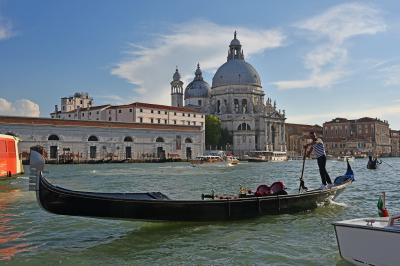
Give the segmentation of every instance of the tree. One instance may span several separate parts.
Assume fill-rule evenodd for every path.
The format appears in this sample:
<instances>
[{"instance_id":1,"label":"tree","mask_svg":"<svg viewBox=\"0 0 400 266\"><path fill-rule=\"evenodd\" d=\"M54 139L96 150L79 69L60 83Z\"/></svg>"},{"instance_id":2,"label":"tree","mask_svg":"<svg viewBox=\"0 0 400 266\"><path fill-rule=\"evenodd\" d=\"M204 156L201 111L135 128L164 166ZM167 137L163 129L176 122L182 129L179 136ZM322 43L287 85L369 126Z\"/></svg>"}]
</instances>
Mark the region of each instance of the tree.
<instances>
[{"instance_id":1,"label":"tree","mask_svg":"<svg viewBox=\"0 0 400 266\"><path fill-rule=\"evenodd\" d=\"M232 145L233 141L233 136L230 131L226 128L222 128L224 129L221 129L221 137L219 143L220 146L224 149L226 148L228 144L231 145Z\"/></svg>"},{"instance_id":2,"label":"tree","mask_svg":"<svg viewBox=\"0 0 400 266\"><path fill-rule=\"evenodd\" d=\"M217 116L213 115L207 115L205 118L205 139L206 147L219 145L218 144L220 143L221 135L221 122L219 118Z\"/></svg>"}]
</instances>

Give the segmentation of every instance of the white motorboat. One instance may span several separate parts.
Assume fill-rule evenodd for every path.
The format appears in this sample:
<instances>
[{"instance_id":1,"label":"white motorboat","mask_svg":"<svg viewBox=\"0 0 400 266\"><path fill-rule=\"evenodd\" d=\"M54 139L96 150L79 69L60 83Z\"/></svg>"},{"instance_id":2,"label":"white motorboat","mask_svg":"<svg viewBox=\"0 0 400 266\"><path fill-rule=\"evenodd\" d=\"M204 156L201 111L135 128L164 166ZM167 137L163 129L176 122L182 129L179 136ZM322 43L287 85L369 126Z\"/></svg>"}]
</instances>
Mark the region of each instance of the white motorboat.
<instances>
[{"instance_id":1,"label":"white motorboat","mask_svg":"<svg viewBox=\"0 0 400 266\"><path fill-rule=\"evenodd\" d=\"M400 254L399 250L400 242L400 214L389 217L366 218L347 220L333 223L335 230L340 255L345 260L356 265L369 265L390 266L399 265L400 261Z\"/></svg>"},{"instance_id":2,"label":"white motorboat","mask_svg":"<svg viewBox=\"0 0 400 266\"><path fill-rule=\"evenodd\" d=\"M353 161L356 159L352 156L340 156L336 159L339 161L345 161L343 162L349 161Z\"/></svg>"}]
</instances>

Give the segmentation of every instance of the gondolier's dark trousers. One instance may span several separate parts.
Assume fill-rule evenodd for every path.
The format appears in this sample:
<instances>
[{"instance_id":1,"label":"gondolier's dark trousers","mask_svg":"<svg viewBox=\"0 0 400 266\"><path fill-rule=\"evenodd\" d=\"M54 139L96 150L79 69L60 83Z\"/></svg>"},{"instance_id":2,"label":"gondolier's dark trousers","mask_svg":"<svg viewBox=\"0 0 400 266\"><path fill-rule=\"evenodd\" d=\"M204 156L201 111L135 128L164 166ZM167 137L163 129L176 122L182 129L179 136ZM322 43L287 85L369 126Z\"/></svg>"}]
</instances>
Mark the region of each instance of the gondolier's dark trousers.
<instances>
[{"instance_id":1,"label":"gondolier's dark trousers","mask_svg":"<svg viewBox=\"0 0 400 266\"><path fill-rule=\"evenodd\" d=\"M332 184L332 182L328 173L326 169L326 156L324 155L319 157L318 156L317 160L320 173L321 179L323 185Z\"/></svg>"}]
</instances>

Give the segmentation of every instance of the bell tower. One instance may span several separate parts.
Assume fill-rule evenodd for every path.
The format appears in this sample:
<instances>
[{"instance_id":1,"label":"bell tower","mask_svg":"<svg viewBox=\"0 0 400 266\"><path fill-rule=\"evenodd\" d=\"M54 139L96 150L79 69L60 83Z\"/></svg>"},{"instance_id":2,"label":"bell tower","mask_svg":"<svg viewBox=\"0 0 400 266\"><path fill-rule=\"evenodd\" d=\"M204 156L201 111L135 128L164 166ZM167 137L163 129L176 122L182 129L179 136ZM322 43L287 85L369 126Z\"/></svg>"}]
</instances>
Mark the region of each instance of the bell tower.
<instances>
[{"instance_id":1,"label":"bell tower","mask_svg":"<svg viewBox=\"0 0 400 266\"><path fill-rule=\"evenodd\" d=\"M177 107L183 107L183 83L180 79L181 77L177 67L176 66L176 70L174 74L173 75L173 81L171 81L171 105Z\"/></svg>"}]
</instances>

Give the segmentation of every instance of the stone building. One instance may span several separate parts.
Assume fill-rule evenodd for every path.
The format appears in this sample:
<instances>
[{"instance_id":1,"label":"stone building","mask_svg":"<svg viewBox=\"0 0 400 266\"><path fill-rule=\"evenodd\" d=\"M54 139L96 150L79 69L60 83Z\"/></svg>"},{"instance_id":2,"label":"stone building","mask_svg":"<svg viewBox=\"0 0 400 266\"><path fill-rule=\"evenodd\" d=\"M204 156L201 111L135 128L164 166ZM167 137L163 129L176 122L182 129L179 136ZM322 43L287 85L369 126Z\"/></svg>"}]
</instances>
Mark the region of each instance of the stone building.
<instances>
[{"instance_id":1,"label":"stone building","mask_svg":"<svg viewBox=\"0 0 400 266\"><path fill-rule=\"evenodd\" d=\"M70 108L70 106L66 105L64 99L69 99L64 97L65 98L61 98L61 104L62 110L67 109L70 111L59 111L57 107L56 107L54 112L50 114L51 118L58 119L89 121L103 121L112 122L135 123L162 124L173 125L187 125L200 126L204 128L205 116L204 114L197 110L181 106L181 107L144 103L137 102L124 105L106 105L94 106L92 105L83 107L79 106L75 109ZM74 97L75 101L80 102L79 97Z\"/></svg>"},{"instance_id":2,"label":"stone building","mask_svg":"<svg viewBox=\"0 0 400 266\"><path fill-rule=\"evenodd\" d=\"M376 118L363 117L363 118L350 120L343 118L336 118L323 124L323 135L328 153L334 155L365 155L372 154L380 156L384 156L389 155L391 151L390 140L390 133L388 121L383 121Z\"/></svg>"},{"instance_id":3,"label":"stone building","mask_svg":"<svg viewBox=\"0 0 400 266\"><path fill-rule=\"evenodd\" d=\"M142 160L175 159L188 159L203 154L204 140L204 131L200 125L171 125L163 123L132 123L93 121L19 117L0 116L0 133L7 133L15 135L21 139L19 149L25 160L31 147L37 145L43 146L47 154L47 161L60 162L72 161L77 162L100 161Z\"/></svg>"},{"instance_id":4,"label":"stone building","mask_svg":"<svg viewBox=\"0 0 400 266\"><path fill-rule=\"evenodd\" d=\"M285 126L287 150L288 157L295 158L303 155L303 150L304 145L310 142L309 133L312 131L316 133L318 137L323 137L323 130L321 126L317 125L310 125L300 124L286 123Z\"/></svg>"},{"instance_id":5,"label":"stone building","mask_svg":"<svg viewBox=\"0 0 400 266\"><path fill-rule=\"evenodd\" d=\"M226 62L218 68L212 80L212 84L211 89L206 81L203 80L202 73L198 64L194 80L185 88L185 105L192 108L196 108L208 114L216 114L221 120L222 126L230 131L233 136L233 152L237 155L243 155L253 150L286 152L285 125L285 112L277 109L276 104L269 98L265 101L265 94L261 84L261 80L259 74L253 66L245 61L242 46L235 32L234 38L230 43ZM171 93L176 90L172 88Z\"/></svg>"},{"instance_id":6,"label":"stone building","mask_svg":"<svg viewBox=\"0 0 400 266\"><path fill-rule=\"evenodd\" d=\"M390 130L390 135L391 151L390 155L394 157L399 157L400 155L400 130Z\"/></svg>"}]
</instances>

